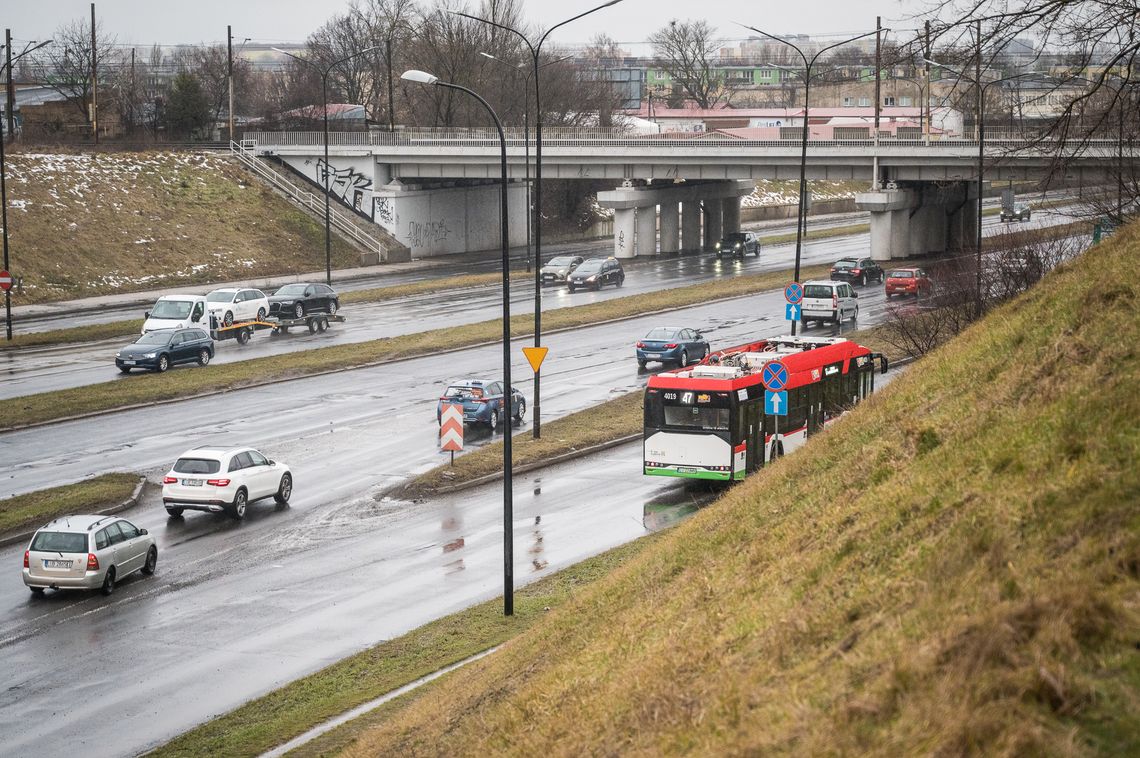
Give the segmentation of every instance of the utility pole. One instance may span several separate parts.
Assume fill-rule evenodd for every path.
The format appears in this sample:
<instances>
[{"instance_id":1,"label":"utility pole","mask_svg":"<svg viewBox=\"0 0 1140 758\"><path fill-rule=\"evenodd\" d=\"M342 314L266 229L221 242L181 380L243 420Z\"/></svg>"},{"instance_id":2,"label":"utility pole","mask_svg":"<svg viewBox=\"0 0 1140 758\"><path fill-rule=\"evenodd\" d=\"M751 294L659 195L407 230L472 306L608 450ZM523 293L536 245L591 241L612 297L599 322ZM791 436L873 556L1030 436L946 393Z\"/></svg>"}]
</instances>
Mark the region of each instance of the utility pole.
<instances>
[{"instance_id":1,"label":"utility pole","mask_svg":"<svg viewBox=\"0 0 1140 758\"><path fill-rule=\"evenodd\" d=\"M91 63L92 67L91 114L91 119L94 141L97 145L99 140L98 129L97 92L97 61L96 38L96 23L95 2L90 3L91 17Z\"/></svg>"},{"instance_id":2,"label":"utility pole","mask_svg":"<svg viewBox=\"0 0 1140 758\"><path fill-rule=\"evenodd\" d=\"M135 60L136 54L134 46L131 50L130 87L129 114L130 121L129 128L131 134L133 135L136 121L136 116L135 103L137 102L136 93Z\"/></svg>"},{"instance_id":3,"label":"utility pole","mask_svg":"<svg viewBox=\"0 0 1140 758\"><path fill-rule=\"evenodd\" d=\"M881 98L881 16L876 16L876 38L875 61L875 98L874 127L877 139L880 126Z\"/></svg>"},{"instance_id":4,"label":"utility pole","mask_svg":"<svg viewBox=\"0 0 1140 758\"><path fill-rule=\"evenodd\" d=\"M228 92L228 138L231 144L234 140L234 95L233 72L232 29L232 25L227 25L227 70Z\"/></svg>"},{"instance_id":5,"label":"utility pole","mask_svg":"<svg viewBox=\"0 0 1140 758\"><path fill-rule=\"evenodd\" d=\"M5 50L7 70L6 95L7 139L14 142L14 86L12 62L12 46L10 29L5 29Z\"/></svg>"},{"instance_id":6,"label":"utility pole","mask_svg":"<svg viewBox=\"0 0 1140 758\"><path fill-rule=\"evenodd\" d=\"M930 114L931 89L930 74L930 65L929 60L932 56L932 52L930 42L930 20L925 21L925 45L924 66L925 90L924 103L926 115L923 121L923 131L924 143L929 143L931 121Z\"/></svg>"}]
</instances>

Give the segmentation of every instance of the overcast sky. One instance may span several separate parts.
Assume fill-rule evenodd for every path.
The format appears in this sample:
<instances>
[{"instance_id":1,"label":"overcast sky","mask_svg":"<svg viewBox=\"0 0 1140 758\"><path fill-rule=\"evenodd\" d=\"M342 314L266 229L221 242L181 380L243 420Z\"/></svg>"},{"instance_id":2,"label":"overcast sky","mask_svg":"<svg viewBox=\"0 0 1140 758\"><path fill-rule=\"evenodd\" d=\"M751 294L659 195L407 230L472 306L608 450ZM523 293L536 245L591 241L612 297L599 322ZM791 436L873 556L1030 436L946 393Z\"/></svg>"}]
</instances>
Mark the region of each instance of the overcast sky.
<instances>
[{"instance_id":1,"label":"overcast sky","mask_svg":"<svg viewBox=\"0 0 1140 758\"><path fill-rule=\"evenodd\" d=\"M923 0L875 0L866 4L857 0L800 0L796 2L749 3L738 0L624 0L619 5L607 8L556 31L550 40L564 44L583 43L602 31L625 43L641 42L671 19L705 18L727 39L741 39L749 34L734 22L740 21L773 34L804 33L816 35L855 34L874 29L876 13L883 17L883 25L900 29L917 25L904 19L923 7ZM234 38L273 42L303 41L309 33L349 6L346 0L102 0L96 3L96 13L105 32L117 37L119 42L144 45L224 41L227 23L233 26ZM89 0L0 0L0 24L11 29L14 41L46 40L61 23L90 16ZM547 27L599 4L602 0L522 0L525 14L530 22Z\"/></svg>"}]
</instances>

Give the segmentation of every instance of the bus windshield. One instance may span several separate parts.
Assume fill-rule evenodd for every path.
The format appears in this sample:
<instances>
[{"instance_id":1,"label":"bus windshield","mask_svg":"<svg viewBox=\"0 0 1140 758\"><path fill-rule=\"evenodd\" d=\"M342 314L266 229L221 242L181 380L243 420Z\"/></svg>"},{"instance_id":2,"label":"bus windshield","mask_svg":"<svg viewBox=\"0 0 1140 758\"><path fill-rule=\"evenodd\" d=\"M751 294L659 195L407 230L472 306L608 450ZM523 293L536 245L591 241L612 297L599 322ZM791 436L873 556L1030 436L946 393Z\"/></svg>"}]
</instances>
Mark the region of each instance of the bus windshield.
<instances>
[{"instance_id":1,"label":"bus windshield","mask_svg":"<svg viewBox=\"0 0 1140 758\"><path fill-rule=\"evenodd\" d=\"M681 427L705 430L729 430L729 409L725 408L700 407L692 406L676 406L667 405L664 407L665 423L666 427Z\"/></svg>"}]
</instances>

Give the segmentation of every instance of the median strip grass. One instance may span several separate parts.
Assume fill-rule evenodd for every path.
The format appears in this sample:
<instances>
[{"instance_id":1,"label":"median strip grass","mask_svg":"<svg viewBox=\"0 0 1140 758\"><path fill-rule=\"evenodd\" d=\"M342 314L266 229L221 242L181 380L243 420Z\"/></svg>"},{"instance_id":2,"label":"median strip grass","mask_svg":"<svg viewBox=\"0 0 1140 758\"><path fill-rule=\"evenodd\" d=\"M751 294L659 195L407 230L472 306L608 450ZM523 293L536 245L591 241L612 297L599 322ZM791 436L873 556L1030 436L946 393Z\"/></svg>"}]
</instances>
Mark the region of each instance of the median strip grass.
<instances>
[{"instance_id":1,"label":"median strip grass","mask_svg":"<svg viewBox=\"0 0 1140 758\"><path fill-rule=\"evenodd\" d=\"M90 513L122 502L130 496L140 480L138 475L129 473L110 473L77 483L14 496L0 501L0 535L30 529L60 516L78 513Z\"/></svg>"},{"instance_id":2,"label":"median strip grass","mask_svg":"<svg viewBox=\"0 0 1140 758\"><path fill-rule=\"evenodd\" d=\"M125 320L21 334L14 334L12 340L0 346L4 349L16 349L28 347L101 341L118 337L137 336L141 331L143 320L138 319Z\"/></svg>"},{"instance_id":3,"label":"median strip grass","mask_svg":"<svg viewBox=\"0 0 1140 758\"><path fill-rule=\"evenodd\" d=\"M512 461L516 469L538 464L596 446L641 433L643 429L642 399L644 391L640 389L543 424L543 436L536 440L529 429L512 436ZM430 497L458 486L471 483L493 474L502 472L503 454L501 440L461 455L453 464L442 464L412 479L392 494L398 498L413 500ZM887 355L892 363L902 357L901 353L882 339L883 325L845 334L847 338Z\"/></svg>"},{"instance_id":4,"label":"median strip grass","mask_svg":"<svg viewBox=\"0 0 1140 758\"><path fill-rule=\"evenodd\" d=\"M342 713L447 666L502 643L528 629L550 611L566 603L585 586L614 572L654 541L652 536L613 549L515 590L513 617L503 617L501 599L491 600L422 626L400 637L379 644L245 704L231 712L191 730L148 754L163 758L210 755L255 756L285 742ZM338 730L338 739L348 739L353 723Z\"/></svg>"},{"instance_id":5,"label":"median strip grass","mask_svg":"<svg viewBox=\"0 0 1140 758\"><path fill-rule=\"evenodd\" d=\"M209 367L205 369L185 369L13 398L6 401L5 428L16 428L76 416L209 394L334 371L496 342L501 336L501 318L486 321L346 345L333 346ZM775 272L737 277L544 312L545 331L578 327L767 291L786 284L788 272ZM528 314L512 319L511 332L516 338L533 333L533 316ZM827 274L827 266L805 267L804 278Z\"/></svg>"}]
</instances>

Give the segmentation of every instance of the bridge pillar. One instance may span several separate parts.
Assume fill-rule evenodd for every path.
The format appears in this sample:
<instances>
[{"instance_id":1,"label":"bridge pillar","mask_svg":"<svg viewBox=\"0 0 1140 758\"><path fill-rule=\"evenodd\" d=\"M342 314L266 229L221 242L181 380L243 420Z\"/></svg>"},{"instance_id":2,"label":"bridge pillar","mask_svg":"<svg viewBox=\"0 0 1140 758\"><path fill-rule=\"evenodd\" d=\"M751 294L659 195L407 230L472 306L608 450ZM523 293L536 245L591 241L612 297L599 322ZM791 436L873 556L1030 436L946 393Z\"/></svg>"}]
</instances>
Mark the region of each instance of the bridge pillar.
<instances>
[{"instance_id":1,"label":"bridge pillar","mask_svg":"<svg viewBox=\"0 0 1140 758\"><path fill-rule=\"evenodd\" d=\"M636 255L641 256L652 256L657 254L657 205L641 206L636 209Z\"/></svg>"},{"instance_id":2,"label":"bridge pillar","mask_svg":"<svg viewBox=\"0 0 1140 758\"><path fill-rule=\"evenodd\" d=\"M705 221L705 236L704 249L711 249L715 244L723 235L723 226L722 203L716 199L711 200L707 199L704 201Z\"/></svg>"},{"instance_id":3,"label":"bridge pillar","mask_svg":"<svg viewBox=\"0 0 1140 758\"><path fill-rule=\"evenodd\" d=\"M681 251L686 252L698 252L701 248L701 209L699 201L694 199L684 201L681 205Z\"/></svg>"},{"instance_id":4,"label":"bridge pillar","mask_svg":"<svg viewBox=\"0 0 1140 758\"><path fill-rule=\"evenodd\" d=\"M722 236L740 231L741 201L741 197L727 197L722 200L723 233Z\"/></svg>"},{"instance_id":5,"label":"bridge pillar","mask_svg":"<svg viewBox=\"0 0 1140 758\"><path fill-rule=\"evenodd\" d=\"M680 227L679 204L675 201L661 202L659 215L660 221L660 253L676 253L680 251Z\"/></svg>"},{"instance_id":6,"label":"bridge pillar","mask_svg":"<svg viewBox=\"0 0 1140 758\"><path fill-rule=\"evenodd\" d=\"M635 236L635 208L616 208L614 214L614 257L627 259L635 256L634 240Z\"/></svg>"},{"instance_id":7,"label":"bridge pillar","mask_svg":"<svg viewBox=\"0 0 1140 758\"><path fill-rule=\"evenodd\" d=\"M907 249L912 255L919 255L945 252L947 235L947 205L943 202L929 200L913 211L910 219Z\"/></svg>"},{"instance_id":8,"label":"bridge pillar","mask_svg":"<svg viewBox=\"0 0 1140 758\"><path fill-rule=\"evenodd\" d=\"M956 194L956 201L952 201L946 216L947 235L946 240L946 249L952 251L973 250L976 244L977 236L977 197L976 184L972 182L958 184L960 188Z\"/></svg>"},{"instance_id":9,"label":"bridge pillar","mask_svg":"<svg viewBox=\"0 0 1140 758\"><path fill-rule=\"evenodd\" d=\"M891 189L856 194L856 208L870 211L870 246L872 259L879 261L887 261L896 258L903 258L909 256L911 210L916 204L918 199L915 192L909 189Z\"/></svg>"}]
</instances>

